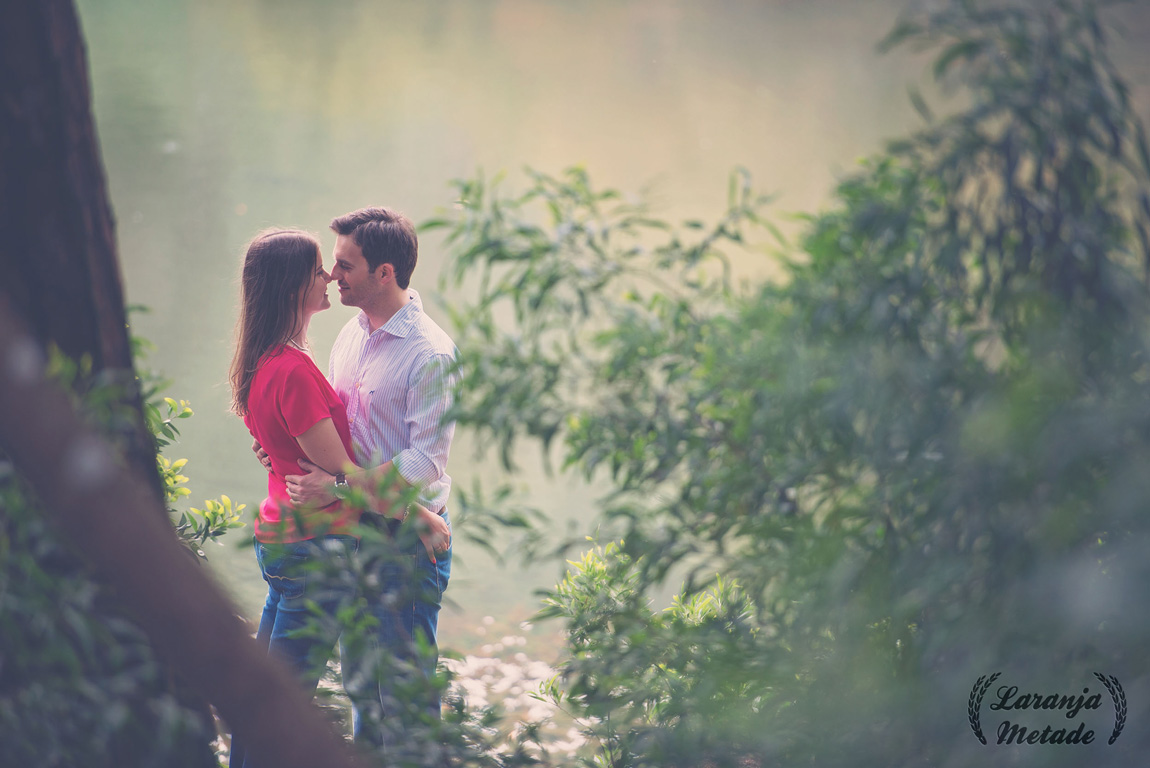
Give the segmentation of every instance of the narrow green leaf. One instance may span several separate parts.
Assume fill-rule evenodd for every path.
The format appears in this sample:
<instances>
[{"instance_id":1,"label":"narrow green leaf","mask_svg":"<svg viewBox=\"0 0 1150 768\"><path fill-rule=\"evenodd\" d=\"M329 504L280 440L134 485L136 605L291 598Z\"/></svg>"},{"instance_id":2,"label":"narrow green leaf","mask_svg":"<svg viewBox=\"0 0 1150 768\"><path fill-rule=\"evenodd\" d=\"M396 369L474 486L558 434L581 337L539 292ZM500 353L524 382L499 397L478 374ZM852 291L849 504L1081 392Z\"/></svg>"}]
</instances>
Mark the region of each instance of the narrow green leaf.
<instances>
[{"instance_id":1,"label":"narrow green leaf","mask_svg":"<svg viewBox=\"0 0 1150 768\"><path fill-rule=\"evenodd\" d=\"M943 78L952 65L960 59L970 59L983 49L983 42L975 40L966 40L954 44L947 48L935 62L932 69L935 80Z\"/></svg>"}]
</instances>

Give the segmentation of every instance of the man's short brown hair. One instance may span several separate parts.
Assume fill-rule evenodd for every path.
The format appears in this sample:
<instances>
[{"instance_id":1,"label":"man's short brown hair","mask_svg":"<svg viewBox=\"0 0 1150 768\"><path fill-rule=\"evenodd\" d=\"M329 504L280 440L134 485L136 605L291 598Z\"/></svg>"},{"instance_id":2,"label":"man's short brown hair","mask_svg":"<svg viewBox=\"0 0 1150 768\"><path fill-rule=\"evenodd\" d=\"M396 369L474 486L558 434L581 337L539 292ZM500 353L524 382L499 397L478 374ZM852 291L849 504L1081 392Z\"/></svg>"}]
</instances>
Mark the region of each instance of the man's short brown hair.
<instances>
[{"instance_id":1,"label":"man's short brown hair","mask_svg":"<svg viewBox=\"0 0 1150 768\"><path fill-rule=\"evenodd\" d=\"M404 214L383 207L366 207L333 219L329 227L339 235L350 236L361 249L370 271L375 271L383 263L393 264L397 286L406 290L418 259L418 243L414 225Z\"/></svg>"}]
</instances>

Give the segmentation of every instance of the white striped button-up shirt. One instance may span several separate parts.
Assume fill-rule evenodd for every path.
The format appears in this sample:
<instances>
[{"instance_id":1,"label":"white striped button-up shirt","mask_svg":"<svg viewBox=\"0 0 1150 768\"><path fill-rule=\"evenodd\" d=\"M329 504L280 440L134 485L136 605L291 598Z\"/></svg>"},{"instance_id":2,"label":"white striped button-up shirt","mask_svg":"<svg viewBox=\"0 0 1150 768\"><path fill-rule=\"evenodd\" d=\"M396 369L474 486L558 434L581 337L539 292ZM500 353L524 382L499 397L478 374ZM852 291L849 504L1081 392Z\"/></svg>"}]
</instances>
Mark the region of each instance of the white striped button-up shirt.
<instances>
[{"instance_id":1,"label":"white striped button-up shirt","mask_svg":"<svg viewBox=\"0 0 1150 768\"><path fill-rule=\"evenodd\" d=\"M452 403L456 347L448 335L424 313L419 293L409 288L411 300L375 332L369 332L368 318L362 311L345 325L336 339L330 356L329 379L345 406L358 463L365 467L377 466L391 459L405 481L421 489L419 500L432 511L440 512L446 506L452 481L445 471L455 423L441 424L443 416Z\"/></svg>"}]
</instances>

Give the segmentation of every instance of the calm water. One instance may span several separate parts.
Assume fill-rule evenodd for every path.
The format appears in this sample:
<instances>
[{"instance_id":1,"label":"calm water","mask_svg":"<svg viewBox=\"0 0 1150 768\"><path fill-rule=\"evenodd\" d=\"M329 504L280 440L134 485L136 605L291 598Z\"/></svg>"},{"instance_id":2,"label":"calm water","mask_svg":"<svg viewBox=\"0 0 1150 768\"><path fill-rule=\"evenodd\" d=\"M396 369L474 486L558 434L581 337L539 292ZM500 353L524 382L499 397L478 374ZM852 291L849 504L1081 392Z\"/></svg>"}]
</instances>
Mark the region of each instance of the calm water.
<instances>
[{"instance_id":1,"label":"calm water","mask_svg":"<svg viewBox=\"0 0 1150 768\"><path fill-rule=\"evenodd\" d=\"M902 52L880 57L873 50L903 4L889 0L748 0L737 2L481 0L323 3L294 0L167 0L162 3L79 0L92 71L96 115L118 226L121 260L129 301L151 307L136 329L161 346L150 362L174 381L169 394L190 400L197 411L172 454L187 456L193 503L224 492L254 508L263 494L264 475L250 453L247 431L227 411L226 377L237 294L236 279L244 244L259 229L273 225L301 226L320 233L330 260L330 218L369 203L395 206L419 222L451 202L450 180L481 169L517 171L525 165L551 172L581 162L599 184L650 192L660 212L672 218L716 215L722 208L729 169L745 165L763 189L779 193L778 212L817 210L835 179L885 140L918 125L905 96L908 83L923 84L922 61ZM482 642L472 631L486 614L517 622L535 609L531 589L554 582L559 565L539 566L527 573L495 564L473 546L460 544L449 595L459 604L443 618L447 645ZM216 573L249 616L257 613L264 591L249 550L236 547L245 534L210 552ZM522 480L535 502L583 531L594 489L533 472ZM1143 3L1125 14L1128 37L1117 52L1140 105L1150 105L1150 55L1138 52L1133 41L1150 39L1150 12ZM444 255L437 239L424 238L415 281L432 315L449 327L435 293ZM466 434L458 437L449 471L461 487L499 474L494 460L476 458ZM335 333L353 312L337 305L312 323L313 346L322 368ZM737 266L744 277L769 274L768 258L747 256Z\"/></svg>"}]
</instances>

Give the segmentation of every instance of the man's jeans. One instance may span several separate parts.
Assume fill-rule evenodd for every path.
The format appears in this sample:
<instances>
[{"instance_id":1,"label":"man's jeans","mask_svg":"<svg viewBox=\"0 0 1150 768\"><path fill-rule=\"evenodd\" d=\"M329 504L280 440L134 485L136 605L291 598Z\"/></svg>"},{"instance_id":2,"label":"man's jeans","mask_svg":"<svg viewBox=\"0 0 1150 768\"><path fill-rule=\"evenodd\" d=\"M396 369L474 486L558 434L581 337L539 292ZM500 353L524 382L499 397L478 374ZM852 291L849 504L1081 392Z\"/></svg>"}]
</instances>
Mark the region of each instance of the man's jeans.
<instances>
[{"instance_id":1,"label":"man's jeans","mask_svg":"<svg viewBox=\"0 0 1150 768\"><path fill-rule=\"evenodd\" d=\"M358 549L358 540L350 536L333 535L291 544L266 544L255 542L256 555L268 592L257 635L257 641L291 668L306 691L314 691L341 631L335 617L339 609L353 602L356 592L350 561ZM233 739L230 767L252 768L252 760L246 760L243 746L239 739Z\"/></svg>"},{"instance_id":2,"label":"man's jeans","mask_svg":"<svg viewBox=\"0 0 1150 768\"><path fill-rule=\"evenodd\" d=\"M450 577L452 550L436 554L436 564L431 562L422 543L410 528L401 529L393 522L387 524L392 540L398 545L399 557L375 557L365 548L360 555L366 559L365 568L378 579L376 593L367 595L369 608L378 625L364 637L345 643L341 650L344 685L352 702L355 741L378 747L395 743L397 736L411 717L426 714L438 719L440 715L440 697L428 681L434 673L438 659L437 628L442 597ZM443 516L450 525L448 514L444 509Z\"/></svg>"}]
</instances>

